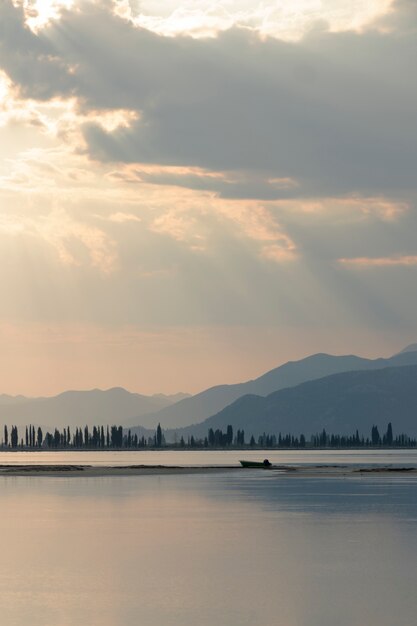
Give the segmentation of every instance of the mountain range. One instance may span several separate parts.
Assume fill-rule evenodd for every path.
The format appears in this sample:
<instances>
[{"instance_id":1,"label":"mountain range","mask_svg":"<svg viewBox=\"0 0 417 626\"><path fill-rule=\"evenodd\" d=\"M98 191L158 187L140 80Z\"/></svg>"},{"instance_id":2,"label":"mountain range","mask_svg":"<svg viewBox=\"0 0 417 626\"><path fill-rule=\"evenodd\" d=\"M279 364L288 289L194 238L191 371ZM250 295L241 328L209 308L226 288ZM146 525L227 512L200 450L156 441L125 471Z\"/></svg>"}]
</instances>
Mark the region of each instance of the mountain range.
<instances>
[{"instance_id":1,"label":"mountain range","mask_svg":"<svg viewBox=\"0 0 417 626\"><path fill-rule=\"evenodd\" d=\"M27 398L23 396L0 395L0 422L22 426L30 423L50 428L54 427L117 424L129 427L140 435L146 434L145 428L153 430L160 422L168 440L173 437L173 433L182 434L206 435L208 428L224 428L230 423L236 428L244 428L247 434L257 435L263 432L289 431L294 434L300 429L307 435L324 427L342 432L349 432L359 421L365 426L369 420L385 419L388 414L401 425L403 416L410 435L414 432L410 413L401 400L403 391L409 402L409 406L413 408L413 366L417 366L417 343L388 358L368 359L353 355L337 356L325 354L314 354L298 361L285 363L255 379L240 384L215 386L193 396L184 394L147 396L129 392L122 388L85 391L67 391L50 398ZM361 388L369 389L366 395Z\"/></svg>"},{"instance_id":2,"label":"mountain range","mask_svg":"<svg viewBox=\"0 0 417 626\"><path fill-rule=\"evenodd\" d=\"M252 434L256 438L264 432L268 434L289 433L297 437L302 433L308 437L325 429L329 434L354 434L357 428L364 436L370 436L373 424L385 432L388 422L392 422L396 434L404 433L417 438L417 365L409 365L375 370L346 372L325 377L272 393L265 397L254 395L245 395L218 413L199 424L182 429L165 432L167 440L174 440L174 432L178 438L190 436L203 437L207 435L209 428L226 430L228 424L232 425L235 432L239 429L245 429L246 441Z\"/></svg>"},{"instance_id":3,"label":"mountain range","mask_svg":"<svg viewBox=\"0 0 417 626\"><path fill-rule=\"evenodd\" d=\"M158 411L147 415L142 414L140 419L133 419L125 424L131 426L138 424L148 428L155 428L159 422L163 428L177 428L199 423L217 413L242 396L249 394L260 396L266 396L278 390L298 385L304 382L321 378L330 375L350 371L370 370L417 364L417 343L388 358L368 359L353 355L337 356L326 354L314 354L298 361L288 362L268 372L253 380L238 384L214 386L193 396L185 398Z\"/></svg>"},{"instance_id":4,"label":"mountain range","mask_svg":"<svg viewBox=\"0 0 417 626\"><path fill-rule=\"evenodd\" d=\"M108 390L66 391L58 395L51 397L28 398L23 396L0 395L0 422L19 426L31 424L39 425L51 428L56 427L61 428L68 425L99 425L123 424L133 417L137 420L143 414L155 411L183 399L187 395L181 393L170 396L162 394L148 396L130 392L122 388L117 387Z\"/></svg>"}]
</instances>

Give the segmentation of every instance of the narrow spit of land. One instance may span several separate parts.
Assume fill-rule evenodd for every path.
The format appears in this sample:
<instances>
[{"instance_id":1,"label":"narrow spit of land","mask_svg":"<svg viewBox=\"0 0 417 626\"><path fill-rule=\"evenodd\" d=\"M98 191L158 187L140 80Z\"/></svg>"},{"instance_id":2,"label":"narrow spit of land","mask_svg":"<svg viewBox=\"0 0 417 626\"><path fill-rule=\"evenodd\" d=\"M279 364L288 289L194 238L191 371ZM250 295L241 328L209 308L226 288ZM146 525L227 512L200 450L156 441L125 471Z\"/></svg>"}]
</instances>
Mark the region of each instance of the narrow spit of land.
<instances>
[{"instance_id":1,"label":"narrow spit of land","mask_svg":"<svg viewBox=\"0 0 417 626\"><path fill-rule=\"evenodd\" d=\"M403 466L405 467L384 465L372 466L324 465L294 466L278 465L267 468L244 468L237 466L199 466L195 467L179 466L148 465L111 466L71 465L13 465L1 464L0 469L0 476L79 476L92 477L119 476L174 475L202 474L232 472L260 472L270 474L294 476L342 476L379 475L398 474L417 475L417 467Z\"/></svg>"},{"instance_id":2,"label":"narrow spit of land","mask_svg":"<svg viewBox=\"0 0 417 626\"><path fill-rule=\"evenodd\" d=\"M199 466L195 467L179 466L147 465L112 466L70 465L14 465L0 464L0 475L27 476L46 475L61 476L63 475L96 477L105 476L152 475L159 474L191 474L212 473L228 471L235 471L242 468L227 466Z\"/></svg>"}]
</instances>

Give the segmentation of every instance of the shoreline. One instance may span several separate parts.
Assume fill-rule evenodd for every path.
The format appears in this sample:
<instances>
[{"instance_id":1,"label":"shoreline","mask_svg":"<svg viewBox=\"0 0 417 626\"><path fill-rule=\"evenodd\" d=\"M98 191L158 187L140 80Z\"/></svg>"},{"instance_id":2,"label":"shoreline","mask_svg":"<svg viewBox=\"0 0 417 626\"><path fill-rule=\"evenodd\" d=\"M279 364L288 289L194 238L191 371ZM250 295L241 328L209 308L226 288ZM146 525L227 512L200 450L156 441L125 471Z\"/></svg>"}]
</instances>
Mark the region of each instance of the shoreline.
<instances>
[{"instance_id":1,"label":"shoreline","mask_svg":"<svg viewBox=\"0 0 417 626\"><path fill-rule=\"evenodd\" d=\"M345 447L337 446L315 446L307 445L303 447L289 447L281 446L263 447L246 445L236 447L232 445L227 447L190 447L188 446L182 447L169 444L163 447L148 447L143 448L127 447L75 447L71 446L67 447L28 447L20 445L14 448L10 446L0 446L0 453L84 453L98 452L102 453L111 452L133 453L178 452L240 452L291 452L295 453L300 452L322 452L326 451L333 452L340 452L379 451L383 452L392 451L413 451L417 452L417 446L406 445L400 446L391 445L367 446L349 446Z\"/></svg>"}]
</instances>

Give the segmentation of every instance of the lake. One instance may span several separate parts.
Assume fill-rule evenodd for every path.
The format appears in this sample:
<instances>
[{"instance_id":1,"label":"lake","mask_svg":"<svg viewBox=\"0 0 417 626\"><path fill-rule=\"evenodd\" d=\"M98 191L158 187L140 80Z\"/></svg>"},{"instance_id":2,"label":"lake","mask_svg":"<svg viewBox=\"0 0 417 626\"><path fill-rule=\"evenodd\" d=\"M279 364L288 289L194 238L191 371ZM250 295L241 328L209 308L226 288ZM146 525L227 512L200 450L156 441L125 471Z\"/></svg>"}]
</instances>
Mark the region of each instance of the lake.
<instances>
[{"instance_id":1,"label":"lake","mask_svg":"<svg viewBox=\"0 0 417 626\"><path fill-rule=\"evenodd\" d=\"M55 465L80 464L98 466L120 466L138 464L176 466L238 466L240 459L262 460L267 457L272 463L301 466L323 464L373 465L377 464L392 465L413 465L417 467L417 449L405 449L319 450L249 450L183 450L95 451L91 450L73 451L52 451L16 452L12 451L0 452L0 464L48 464Z\"/></svg>"},{"instance_id":2,"label":"lake","mask_svg":"<svg viewBox=\"0 0 417 626\"><path fill-rule=\"evenodd\" d=\"M79 476L0 476L0 577L1 623L6 625L55 626L197 626L259 626L267 623L281 626L409 626L415 623L417 608L417 480L415 475L339 476L292 476L253 470L226 471L212 474L83 477ZM415 452L401 451L380 462L415 462ZM58 453L36 454L37 462ZM89 452L81 454L83 464L93 458ZM343 463L349 455L330 453ZM366 462L377 462L372 452ZM305 453L304 462L310 463L310 453ZM74 462L64 453L64 463Z\"/></svg>"}]
</instances>

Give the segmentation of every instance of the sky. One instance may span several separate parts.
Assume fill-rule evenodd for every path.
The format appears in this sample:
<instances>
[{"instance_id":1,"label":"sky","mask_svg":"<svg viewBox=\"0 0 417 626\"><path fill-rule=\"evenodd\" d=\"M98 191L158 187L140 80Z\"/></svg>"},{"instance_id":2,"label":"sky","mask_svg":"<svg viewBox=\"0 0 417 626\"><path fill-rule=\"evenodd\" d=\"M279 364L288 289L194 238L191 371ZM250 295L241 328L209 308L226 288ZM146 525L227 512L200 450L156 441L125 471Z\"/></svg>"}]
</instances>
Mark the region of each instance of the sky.
<instances>
[{"instance_id":1,"label":"sky","mask_svg":"<svg viewBox=\"0 0 417 626\"><path fill-rule=\"evenodd\" d=\"M371 357L388 355L417 340L417 77L417 2L413 0L293 0L53 0L0 0L0 394L51 395L67 389L121 386L142 393L197 392L212 385L249 380L282 363L316 352L353 353Z\"/></svg>"}]
</instances>

